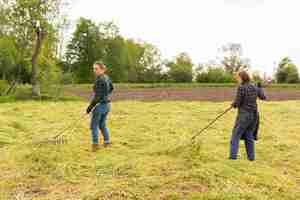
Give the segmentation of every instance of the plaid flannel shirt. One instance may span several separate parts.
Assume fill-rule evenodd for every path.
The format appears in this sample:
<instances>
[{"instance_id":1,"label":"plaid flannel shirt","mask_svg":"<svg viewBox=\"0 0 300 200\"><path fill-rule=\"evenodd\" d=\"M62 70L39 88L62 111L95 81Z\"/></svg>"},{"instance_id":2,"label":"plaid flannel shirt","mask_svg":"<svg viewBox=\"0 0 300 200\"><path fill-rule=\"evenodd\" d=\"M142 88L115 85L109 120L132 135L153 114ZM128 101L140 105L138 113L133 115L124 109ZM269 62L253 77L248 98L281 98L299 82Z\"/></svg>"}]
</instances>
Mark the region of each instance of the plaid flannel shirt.
<instances>
[{"instance_id":1,"label":"plaid flannel shirt","mask_svg":"<svg viewBox=\"0 0 300 200\"><path fill-rule=\"evenodd\" d=\"M242 83L239 87L237 91L236 97L232 105L233 107L251 112L257 112L257 97L261 99L262 100L266 100L266 97L262 89L248 82L244 83Z\"/></svg>"},{"instance_id":2,"label":"plaid flannel shirt","mask_svg":"<svg viewBox=\"0 0 300 200\"><path fill-rule=\"evenodd\" d=\"M98 103L106 103L110 102L110 98L111 94L114 89L111 79L106 75L101 75L96 78L93 88L94 94L94 95L89 107L92 108Z\"/></svg>"}]
</instances>

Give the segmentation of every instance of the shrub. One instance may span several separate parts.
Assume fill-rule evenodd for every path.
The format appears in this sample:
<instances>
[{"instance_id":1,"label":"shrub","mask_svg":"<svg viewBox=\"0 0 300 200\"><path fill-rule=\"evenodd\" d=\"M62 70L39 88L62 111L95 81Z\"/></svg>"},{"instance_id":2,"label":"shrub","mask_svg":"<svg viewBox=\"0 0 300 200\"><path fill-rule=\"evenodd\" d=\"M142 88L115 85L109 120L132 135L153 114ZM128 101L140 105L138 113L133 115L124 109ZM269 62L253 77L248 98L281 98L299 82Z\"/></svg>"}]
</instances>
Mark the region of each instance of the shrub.
<instances>
[{"instance_id":1,"label":"shrub","mask_svg":"<svg viewBox=\"0 0 300 200\"><path fill-rule=\"evenodd\" d=\"M61 77L61 83L65 85L68 84L73 84L74 82L74 78L72 73L68 72L67 73L63 73Z\"/></svg>"},{"instance_id":2,"label":"shrub","mask_svg":"<svg viewBox=\"0 0 300 200\"><path fill-rule=\"evenodd\" d=\"M235 81L232 75L227 72L222 68L208 68L208 70L206 71L201 72L196 75L196 81L200 83L231 83L235 82Z\"/></svg>"},{"instance_id":3,"label":"shrub","mask_svg":"<svg viewBox=\"0 0 300 200\"><path fill-rule=\"evenodd\" d=\"M0 96L4 94L8 88L9 86L8 82L5 80L0 80Z\"/></svg>"}]
</instances>

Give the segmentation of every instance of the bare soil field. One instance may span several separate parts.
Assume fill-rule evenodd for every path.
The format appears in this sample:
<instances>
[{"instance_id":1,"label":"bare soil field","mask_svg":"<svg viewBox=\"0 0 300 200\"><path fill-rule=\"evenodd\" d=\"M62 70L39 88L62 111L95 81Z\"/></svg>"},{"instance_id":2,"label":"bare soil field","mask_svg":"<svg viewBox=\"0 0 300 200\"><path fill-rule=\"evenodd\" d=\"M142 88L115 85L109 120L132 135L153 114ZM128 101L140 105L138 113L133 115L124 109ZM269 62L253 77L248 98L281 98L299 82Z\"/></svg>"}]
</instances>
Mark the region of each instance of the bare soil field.
<instances>
[{"instance_id":1,"label":"bare soil field","mask_svg":"<svg viewBox=\"0 0 300 200\"><path fill-rule=\"evenodd\" d=\"M129 89L119 88L115 90L113 97L113 101L131 100L144 101L169 101L173 100L188 101L211 101L215 102L230 101L234 98L236 90L235 88L222 88L218 87L214 88L210 87L205 87L201 88L139 88ZM300 89L268 88L264 91L269 100L274 101L300 100ZM85 89L73 88L69 88L67 92L80 97L86 98L90 98L91 91Z\"/></svg>"}]
</instances>

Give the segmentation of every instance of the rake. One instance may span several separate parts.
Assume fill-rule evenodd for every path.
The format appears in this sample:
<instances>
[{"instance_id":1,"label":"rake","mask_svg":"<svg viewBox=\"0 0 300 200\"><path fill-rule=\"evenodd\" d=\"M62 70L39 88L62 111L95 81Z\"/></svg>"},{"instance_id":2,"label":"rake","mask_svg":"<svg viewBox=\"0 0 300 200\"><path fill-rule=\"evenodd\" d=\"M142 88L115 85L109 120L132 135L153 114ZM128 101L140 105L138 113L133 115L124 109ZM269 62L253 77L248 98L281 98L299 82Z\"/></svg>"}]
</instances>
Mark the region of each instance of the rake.
<instances>
[{"instance_id":1,"label":"rake","mask_svg":"<svg viewBox=\"0 0 300 200\"><path fill-rule=\"evenodd\" d=\"M232 107L229 107L229 108L225 110L225 111L220 114L206 126L203 128L196 134L191 138L192 143L194 143L196 138L205 131L209 128L218 120L232 109Z\"/></svg>"},{"instance_id":2,"label":"rake","mask_svg":"<svg viewBox=\"0 0 300 200\"><path fill-rule=\"evenodd\" d=\"M67 141L68 140L64 137L68 134L69 135L71 135L78 126L78 125L87 115L88 114L83 114L77 119L73 121L67 126L65 127L54 136L50 138L47 138L47 139L35 142L33 143L38 145L41 144L65 144Z\"/></svg>"},{"instance_id":3,"label":"rake","mask_svg":"<svg viewBox=\"0 0 300 200\"><path fill-rule=\"evenodd\" d=\"M195 145L195 139L204 132L208 129L217 121L223 116L231 110L232 110L233 107L232 106L228 108L220 114L214 119L206 126L203 128L193 136L191 138L189 141L189 144L194 145ZM177 146L174 150L171 151L175 151L181 148L182 146L181 145Z\"/></svg>"},{"instance_id":4,"label":"rake","mask_svg":"<svg viewBox=\"0 0 300 200\"><path fill-rule=\"evenodd\" d=\"M46 143L59 144L63 144L67 142L67 141L64 137L68 132L70 136L71 135L77 127L80 122L87 116L88 116L88 114L84 114L79 117L79 118L75 120L63 129L57 134L53 137L35 143L38 144ZM91 114L95 108L100 104L98 102L93 108L91 111Z\"/></svg>"}]
</instances>

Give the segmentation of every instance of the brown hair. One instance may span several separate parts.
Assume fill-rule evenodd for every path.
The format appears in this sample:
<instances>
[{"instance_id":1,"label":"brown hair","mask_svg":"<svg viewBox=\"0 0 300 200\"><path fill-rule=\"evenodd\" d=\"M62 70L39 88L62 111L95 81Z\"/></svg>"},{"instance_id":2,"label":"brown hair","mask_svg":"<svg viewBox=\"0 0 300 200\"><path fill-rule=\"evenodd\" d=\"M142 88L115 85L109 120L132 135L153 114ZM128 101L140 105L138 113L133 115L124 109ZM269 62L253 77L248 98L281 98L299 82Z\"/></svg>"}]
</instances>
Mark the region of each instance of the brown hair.
<instances>
[{"instance_id":1,"label":"brown hair","mask_svg":"<svg viewBox=\"0 0 300 200\"><path fill-rule=\"evenodd\" d=\"M97 60L94 64L94 65L98 65L101 69L106 69L106 66L102 63L104 62L98 61Z\"/></svg>"},{"instance_id":2,"label":"brown hair","mask_svg":"<svg viewBox=\"0 0 300 200\"><path fill-rule=\"evenodd\" d=\"M251 80L249 74L245 71L241 71L240 73L239 71L239 76L241 79L243 83L247 82L251 82L249 81Z\"/></svg>"}]
</instances>

